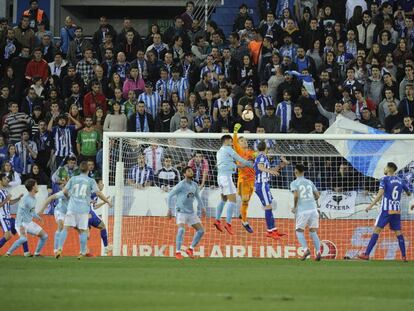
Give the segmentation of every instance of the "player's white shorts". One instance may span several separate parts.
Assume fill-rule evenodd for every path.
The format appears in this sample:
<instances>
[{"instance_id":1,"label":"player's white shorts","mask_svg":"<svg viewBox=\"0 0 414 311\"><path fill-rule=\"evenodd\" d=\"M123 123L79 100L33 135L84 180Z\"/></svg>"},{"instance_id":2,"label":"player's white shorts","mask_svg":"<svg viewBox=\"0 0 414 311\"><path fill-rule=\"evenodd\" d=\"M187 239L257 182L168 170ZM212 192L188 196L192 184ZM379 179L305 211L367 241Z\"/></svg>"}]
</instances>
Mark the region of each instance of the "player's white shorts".
<instances>
[{"instance_id":1,"label":"player's white shorts","mask_svg":"<svg viewBox=\"0 0 414 311\"><path fill-rule=\"evenodd\" d=\"M36 236L43 230L38 224L32 221L33 222L28 223L16 224L16 229L19 235L21 234L20 229L20 227L24 227L27 234L30 234Z\"/></svg>"},{"instance_id":2,"label":"player's white shorts","mask_svg":"<svg viewBox=\"0 0 414 311\"><path fill-rule=\"evenodd\" d=\"M64 220L64 225L67 226L71 227L75 227L81 230L87 230L88 228L89 217L89 213L79 214L68 212L65 217Z\"/></svg>"},{"instance_id":3,"label":"player's white shorts","mask_svg":"<svg viewBox=\"0 0 414 311\"><path fill-rule=\"evenodd\" d=\"M319 215L317 211L308 211L306 212L301 212L296 215L296 229L300 229L305 230L307 226L310 228L319 228Z\"/></svg>"},{"instance_id":4,"label":"player's white shorts","mask_svg":"<svg viewBox=\"0 0 414 311\"><path fill-rule=\"evenodd\" d=\"M195 225L193 224L201 223L201 221L199 217L194 213L190 214L177 212L176 219L176 223L179 224L186 224L190 226Z\"/></svg>"},{"instance_id":5,"label":"player's white shorts","mask_svg":"<svg viewBox=\"0 0 414 311\"><path fill-rule=\"evenodd\" d=\"M57 211L55 209L54 215L56 222L60 221L64 221L65 219L66 214L62 213L63 212Z\"/></svg>"},{"instance_id":6,"label":"player's white shorts","mask_svg":"<svg viewBox=\"0 0 414 311\"><path fill-rule=\"evenodd\" d=\"M236 194L237 192L236 186L234 184L233 179L231 175L219 175L217 181L218 179L218 184L220 188L221 194L224 195Z\"/></svg>"}]
</instances>

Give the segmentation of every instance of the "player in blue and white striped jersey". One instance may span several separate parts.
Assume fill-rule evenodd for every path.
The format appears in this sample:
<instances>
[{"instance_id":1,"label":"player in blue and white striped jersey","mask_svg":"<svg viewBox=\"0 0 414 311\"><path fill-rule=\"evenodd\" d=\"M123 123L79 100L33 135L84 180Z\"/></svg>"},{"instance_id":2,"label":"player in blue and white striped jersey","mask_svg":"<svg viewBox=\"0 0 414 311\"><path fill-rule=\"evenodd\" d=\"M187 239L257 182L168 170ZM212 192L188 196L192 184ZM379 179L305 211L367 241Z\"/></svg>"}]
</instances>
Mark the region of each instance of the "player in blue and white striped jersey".
<instances>
[{"instance_id":1,"label":"player in blue and white striped jersey","mask_svg":"<svg viewBox=\"0 0 414 311\"><path fill-rule=\"evenodd\" d=\"M175 67L174 67L172 71L172 76L169 80L167 85L169 97L170 99L172 93L177 93L179 97L179 100L183 102L188 98L189 90L188 81L184 78L180 77L180 69Z\"/></svg>"},{"instance_id":2,"label":"player in blue and white striped jersey","mask_svg":"<svg viewBox=\"0 0 414 311\"><path fill-rule=\"evenodd\" d=\"M182 259L183 257L181 252L181 248L185 231L185 225L192 226L196 231L194 235L193 240L189 248L187 248L186 252L189 257L193 258L194 256L193 250L197 245L204 234L204 229L201 223L199 216L205 214L205 210L203 207L203 203L200 196L200 191L197 183L193 181L194 171L190 166L186 166L183 171L184 179L175 186L168 195L167 201L168 209L168 217L172 217L172 198L176 196L175 208L176 206L176 221L178 228L176 239L176 259ZM196 198L198 205L197 207L198 211L197 215L194 211L193 203Z\"/></svg>"},{"instance_id":3,"label":"player in blue and white striped jersey","mask_svg":"<svg viewBox=\"0 0 414 311\"><path fill-rule=\"evenodd\" d=\"M380 233L384 228L385 226L389 224L391 230L395 232L401 252L403 261L406 261L406 253L404 237L401 232L401 201L402 193L406 192L407 196L411 194L407 186L406 182L396 175L398 169L395 163L389 162L385 168L384 171L385 176L381 179L378 193L374 200L366 209L367 213L370 210L381 200L381 211L376 221L374 231L368 244L366 251L357 257L364 260L369 260L369 256L377 241Z\"/></svg>"},{"instance_id":4,"label":"player in blue and white striped jersey","mask_svg":"<svg viewBox=\"0 0 414 311\"><path fill-rule=\"evenodd\" d=\"M91 227L93 227L100 230L100 234L102 242L104 246L104 251L106 255L112 250L112 246L108 245L108 238L107 233L106 226L104 222L101 217L97 215L95 211L107 203L103 202L98 203L98 197L96 193L92 193L91 198L91 202L89 214L89 223L88 221L89 230L88 239L90 235L90 231ZM102 191L104 187L102 179L97 179L97 183L99 191ZM110 199L110 197L107 197L108 202Z\"/></svg>"},{"instance_id":5,"label":"player in blue and white striped jersey","mask_svg":"<svg viewBox=\"0 0 414 311\"><path fill-rule=\"evenodd\" d=\"M260 95L257 96L254 105L255 113L258 118L260 118L266 114L266 110L268 106L273 106L273 101L271 96L267 95L268 91L268 86L267 82L262 82L260 85Z\"/></svg>"},{"instance_id":6,"label":"player in blue and white striped jersey","mask_svg":"<svg viewBox=\"0 0 414 311\"><path fill-rule=\"evenodd\" d=\"M147 81L145 84L145 92L140 94L138 98L138 102L144 102L145 104L146 111L152 115L154 120L160 111L161 107L161 98L158 92L153 92L153 87L151 82Z\"/></svg>"},{"instance_id":7,"label":"player in blue and white striped jersey","mask_svg":"<svg viewBox=\"0 0 414 311\"><path fill-rule=\"evenodd\" d=\"M11 199L11 196L7 190L7 188L9 185L9 181L8 177L4 174L0 174L0 225L5 235L0 239L0 248L4 246L6 242L12 238L12 235L15 235L17 232L15 225L15 219L11 217L10 209L10 205L17 203L21 198L23 194L19 196L19 197L15 199ZM27 241L23 245L23 247L25 256L31 256L31 254L29 253Z\"/></svg>"},{"instance_id":8,"label":"player in blue and white striped jersey","mask_svg":"<svg viewBox=\"0 0 414 311\"><path fill-rule=\"evenodd\" d=\"M319 227L319 215L317 211L317 206L316 201L320 195L315 185L309 180L304 177L305 168L303 164L297 164L295 168L295 174L296 178L290 185L290 189L294 195L294 206L292 210L296 217L296 235L304 251L304 253L301 259L305 260L311 253L307 245L306 239L303 231L309 226L309 234L313 242L316 253L315 261L321 261L320 245L320 241L316 231Z\"/></svg>"},{"instance_id":9,"label":"player in blue and white striped jersey","mask_svg":"<svg viewBox=\"0 0 414 311\"><path fill-rule=\"evenodd\" d=\"M36 195L38 191L38 187L37 182L33 179L29 179L25 181L25 186L28 192L28 193L23 196L19 203L16 219L16 228L20 236L19 240L16 240L7 252L5 256L10 256L15 250L27 241L27 233L39 237L39 239L34 255L36 257L40 256L40 253L48 238L47 234L37 223L33 222L33 218L40 220L42 220L40 216L36 213L35 209L36 205ZM44 212L43 208L39 213L40 214Z\"/></svg>"},{"instance_id":10,"label":"player in blue and white striped jersey","mask_svg":"<svg viewBox=\"0 0 414 311\"><path fill-rule=\"evenodd\" d=\"M265 211L265 215L267 230L266 237L268 237L276 240L280 239L280 237L286 235L282 233L279 233L276 227L272 209L273 201L273 197L270 190L270 183L271 175L279 176L279 170L288 164L288 162L281 162L278 167L271 168L269 160L267 156L267 148L266 143L263 141L257 145L258 154L256 158L254 163L255 177L255 193L259 198L263 206Z\"/></svg>"}]
</instances>

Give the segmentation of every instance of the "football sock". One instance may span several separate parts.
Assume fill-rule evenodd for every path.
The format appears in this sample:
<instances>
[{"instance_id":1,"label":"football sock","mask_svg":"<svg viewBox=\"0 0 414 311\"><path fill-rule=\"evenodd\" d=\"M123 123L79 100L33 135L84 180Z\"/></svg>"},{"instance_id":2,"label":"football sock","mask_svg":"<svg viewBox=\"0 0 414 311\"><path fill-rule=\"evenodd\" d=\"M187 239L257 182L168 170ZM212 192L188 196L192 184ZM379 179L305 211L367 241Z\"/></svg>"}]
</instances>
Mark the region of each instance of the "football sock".
<instances>
[{"instance_id":1,"label":"football sock","mask_svg":"<svg viewBox=\"0 0 414 311\"><path fill-rule=\"evenodd\" d=\"M55 233L54 238L54 250L58 250L59 249L59 245L60 233L62 232L57 230Z\"/></svg>"},{"instance_id":2,"label":"football sock","mask_svg":"<svg viewBox=\"0 0 414 311\"><path fill-rule=\"evenodd\" d=\"M9 254L11 254L19 247L24 243L27 242L27 238L23 236L22 236L17 240L16 240L7 252Z\"/></svg>"},{"instance_id":3,"label":"football sock","mask_svg":"<svg viewBox=\"0 0 414 311\"><path fill-rule=\"evenodd\" d=\"M5 237L4 237L0 239L0 249L7 241Z\"/></svg>"},{"instance_id":4,"label":"football sock","mask_svg":"<svg viewBox=\"0 0 414 311\"><path fill-rule=\"evenodd\" d=\"M58 249L62 250L67 237L67 233L68 233L66 228L64 228L60 233L60 235Z\"/></svg>"},{"instance_id":5,"label":"football sock","mask_svg":"<svg viewBox=\"0 0 414 311\"><path fill-rule=\"evenodd\" d=\"M106 229L102 229L100 232L101 237L104 247L107 247L108 246L108 242L107 231Z\"/></svg>"},{"instance_id":6,"label":"football sock","mask_svg":"<svg viewBox=\"0 0 414 311\"><path fill-rule=\"evenodd\" d=\"M315 232L310 232L309 234L313 242L314 247L316 251L316 252L320 252L320 242L317 232L313 231Z\"/></svg>"},{"instance_id":7,"label":"football sock","mask_svg":"<svg viewBox=\"0 0 414 311\"><path fill-rule=\"evenodd\" d=\"M248 202L246 202L242 201L242 203L240 211L241 216L243 223L246 223L247 221L247 216Z\"/></svg>"},{"instance_id":8,"label":"football sock","mask_svg":"<svg viewBox=\"0 0 414 311\"><path fill-rule=\"evenodd\" d=\"M233 212L236 207L236 203L234 202L228 202L227 205L226 222L229 224L231 224L232 219L233 215Z\"/></svg>"},{"instance_id":9,"label":"football sock","mask_svg":"<svg viewBox=\"0 0 414 311\"><path fill-rule=\"evenodd\" d=\"M204 230L202 229L200 229L196 231L194 235L193 240L191 244L191 248L194 249L197 245L201 239L204 234Z\"/></svg>"},{"instance_id":10,"label":"football sock","mask_svg":"<svg viewBox=\"0 0 414 311\"><path fill-rule=\"evenodd\" d=\"M23 243L23 247L24 253L28 253L29 251L28 242L27 241Z\"/></svg>"},{"instance_id":11,"label":"football sock","mask_svg":"<svg viewBox=\"0 0 414 311\"><path fill-rule=\"evenodd\" d=\"M303 231L296 231L296 235L298 240L300 244L303 249L308 249L308 248L305 236Z\"/></svg>"},{"instance_id":12,"label":"football sock","mask_svg":"<svg viewBox=\"0 0 414 311\"><path fill-rule=\"evenodd\" d=\"M184 236L185 230L185 228L183 227L179 227L177 231L176 240L176 250L177 252L181 251L181 248Z\"/></svg>"},{"instance_id":13,"label":"football sock","mask_svg":"<svg viewBox=\"0 0 414 311\"><path fill-rule=\"evenodd\" d=\"M370 254L378 239L379 235L377 233L373 233L367 247L366 252L365 250L365 255L369 255Z\"/></svg>"},{"instance_id":14,"label":"football sock","mask_svg":"<svg viewBox=\"0 0 414 311\"><path fill-rule=\"evenodd\" d=\"M216 208L216 220L220 220L221 218L221 217L223 210L224 207L226 202L221 200L217 207Z\"/></svg>"},{"instance_id":15,"label":"football sock","mask_svg":"<svg viewBox=\"0 0 414 311\"><path fill-rule=\"evenodd\" d=\"M88 235L87 231L84 231L79 234L80 239L80 251L81 255L86 255L87 251L87 245Z\"/></svg>"},{"instance_id":16,"label":"football sock","mask_svg":"<svg viewBox=\"0 0 414 311\"><path fill-rule=\"evenodd\" d=\"M46 242L48 238L48 236L46 233L41 237L40 237L34 254L37 255L39 255Z\"/></svg>"},{"instance_id":17,"label":"football sock","mask_svg":"<svg viewBox=\"0 0 414 311\"><path fill-rule=\"evenodd\" d=\"M273 213L271 209L266 209L265 211L265 215L266 223L268 231L269 231L275 228L275 223Z\"/></svg>"},{"instance_id":18,"label":"football sock","mask_svg":"<svg viewBox=\"0 0 414 311\"><path fill-rule=\"evenodd\" d=\"M400 250L401 250L402 257L406 257L406 251L404 238L402 234L401 234L397 236L398 241Z\"/></svg>"}]
</instances>

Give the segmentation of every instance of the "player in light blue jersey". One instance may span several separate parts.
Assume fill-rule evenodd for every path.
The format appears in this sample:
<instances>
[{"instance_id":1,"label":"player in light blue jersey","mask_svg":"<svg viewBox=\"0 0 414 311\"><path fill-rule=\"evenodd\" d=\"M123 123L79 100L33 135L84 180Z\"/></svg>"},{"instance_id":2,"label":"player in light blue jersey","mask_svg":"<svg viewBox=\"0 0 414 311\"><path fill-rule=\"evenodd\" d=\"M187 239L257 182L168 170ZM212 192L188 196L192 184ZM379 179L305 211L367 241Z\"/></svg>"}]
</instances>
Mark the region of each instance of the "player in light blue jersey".
<instances>
[{"instance_id":1,"label":"player in light blue jersey","mask_svg":"<svg viewBox=\"0 0 414 311\"><path fill-rule=\"evenodd\" d=\"M290 189L293 193L294 197L294 206L292 210L296 217L296 235L304 251L304 253L301 259L305 260L311 253L307 245L306 239L303 231L309 226L309 234L313 242L316 254L315 261L321 261L320 242L317 232L319 225L319 215L317 211L317 206L316 202L319 198L320 194L313 182L304 177L305 168L303 164L297 164L295 167L295 174L296 178L290 185Z\"/></svg>"},{"instance_id":2,"label":"player in light blue jersey","mask_svg":"<svg viewBox=\"0 0 414 311\"><path fill-rule=\"evenodd\" d=\"M90 229L93 227L100 230L100 234L102 242L104 246L104 250L105 254L107 254L112 251L112 246L108 244L108 238L107 233L106 226L104 222L101 217L97 215L95 211L107 203L103 202L98 203L98 198L96 193L92 193L91 197L91 201L89 215L89 219L88 223L89 229L88 240L90 236ZM102 179L96 179L99 191L103 191L104 185ZM108 202L110 199L110 197L107 197Z\"/></svg>"},{"instance_id":3,"label":"player in light blue jersey","mask_svg":"<svg viewBox=\"0 0 414 311\"><path fill-rule=\"evenodd\" d=\"M81 174L80 175L71 177L63 190L64 194L69 197L68 207L64 222L64 228L60 234L59 248L56 254L56 258L60 257L67 234L68 228L75 228L79 232L80 242L80 254L78 258L79 259L86 256L87 251L88 225L91 193L95 192L98 197L110 206L112 206L111 202L100 192L94 179L88 177L88 165L86 161L82 161L79 166Z\"/></svg>"},{"instance_id":4,"label":"player in light blue jersey","mask_svg":"<svg viewBox=\"0 0 414 311\"><path fill-rule=\"evenodd\" d=\"M21 194L18 198L12 199L11 196L7 190L9 186L9 181L8 177L4 174L0 174L0 225L5 235L0 239L0 248L4 246L7 242L7 241L11 239L13 235L18 234L15 225L15 219L11 217L10 206L18 202L22 198L23 194ZM27 258L32 256L29 251L27 241L23 245L24 254Z\"/></svg>"},{"instance_id":5,"label":"player in light blue jersey","mask_svg":"<svg viewBox=\"0 0 414 311\"><path fill-rule=\"evenodd\" d=\"M204 215L205 213L199 191L198 184L193 181L194 171L190 166L184 167L183 174L185 179L178 183L171 191L168 196L167 203L169 209L167 217L172 217L172 198L176 196L176 221L178 228L176 238L176 252L175 257L178 259L183 259L181 248L184 236L186 224L193 227L196 231L194 235L193 240L189 248L186 249L186 253L190 258L194 258L194 249L197 245L204 234L204 230L199 217L200 214ZM198 205L198 214L195 213L193 205L194 197L197 201Z\"/></svg>"},{"instance_id":6,"label":"player in light blue jersey","mask_svg":"<svg viewBox=\"0 0 414 311\"><path fill-rule=\"evenodd\" d=\"M405 242L401 230L401 196L404 191L407 195L411 195L406 182L396 175L398 169L395 163L389 162L385 168L384 171L385 176L381 179L378 193L374 200L366 209L367 213L370 210L381 200L381 211L376 221L374 231L368 244L366 251L357 257L363 260L369 260L369 256L377 241L380 233L387 224L389 224L391 230L395 232L397 238L403 261L406 261L406 255Z\"/></svg>"},{"instance_id":7,"label":"player in light blue jersey","mask_svg":"<svg viewBox=\"0 0 414 311\"><path fill-rule=\"evenodd\" d=\"M64 221L67 211L68 199L63 192L64 191L60 191L48 197L43 204L43 209L46 209L49 204L56 200L58 201L56 206L54 210L54 215L57 226L54 237L54 251L55 257L59 249L60 236L64 228ZM66 182L64 179L59 186L63 189L66 184Z\"/></svg>"},{"instance_id":8,"label":"player in light blue jersey","mask_svg":"<svg viewBox=\"0 0 414 311\"><path fill-rule=\"evenodd\" d=\"M223 229L220 221L223 209L227 201L227 208L226 223L224 227L230 235L234 235L231 224L233 212L236 208L236 198L237 190L233 181L233 176L235 173L237 168L236 161L243 165L239 167L252 167L252 164L248 161L242 158L232 147L233 141L231 135L225 135L221 137L222 146L217 153L217 164L218 184L220 188L222 200L220 202L217 207L216 214L216 218L214 225L221 233Z\"/></svg>"},{"instance_id":9,"label":"player in light blue jersey","mask_svg":"<svg viewBox=\"0 0 414 311\"><path fill-rule=\"evenodd\" d=\"M267 157L267 146L265 141L260 141L257 147L258 153L254 163L255 177L255 193L259 198L264 208L265 212L265 217L267 229L266 237L273 238L271 239L279 240L281 236L283 236L286 234L279 233L276 227L272 209L273 202L273 198L270 189L270 175L278 176L280 170L284 167L290 163L282 159L281 157L282 161L277 167L271 168L269 160Z\"/></svg>"},{"instance_id":10,"label":"player in light blue jersey","mask_svg":"<svg viewBox=\"0 0 414 311\"><path fill-rule=\"evenodd\" d=\"M36 204L36 195L38 191L38 187L37 182L33 179L29 179L25 181L25 186L28 192L29 193L25 194L19 203L16 219L16 227L20 237L19 239L15 241L8 251L7 250L6 256L10 256L14 251L24 243L27 242L27 233L39 237L39 239L34 255L35 257L39 257L42 249L48 238L47 234L37 223L33 222L33 217L41 221L43 219L37 214L35 210ZM43 213L44 209L41 209L40 214Z\"/></svg>"}]
</instances>

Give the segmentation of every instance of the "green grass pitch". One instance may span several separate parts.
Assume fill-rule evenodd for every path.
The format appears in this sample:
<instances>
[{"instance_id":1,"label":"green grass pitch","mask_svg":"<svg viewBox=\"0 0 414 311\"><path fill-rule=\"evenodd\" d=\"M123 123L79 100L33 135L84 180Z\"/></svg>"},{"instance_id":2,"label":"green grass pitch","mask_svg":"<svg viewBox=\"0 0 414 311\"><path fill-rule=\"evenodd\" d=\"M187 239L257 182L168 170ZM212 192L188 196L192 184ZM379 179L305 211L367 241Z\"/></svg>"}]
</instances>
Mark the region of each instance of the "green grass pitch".
<instances>
[{"instance_id":1,"label":"green grass pitch","mask_svg":"<svg viewBox=\"0 0 414 311\"><path fill-rule=\"evenodd\" d=\"M70 257L60 259L11 257L12 258L0 258L0 310L57 310L61 311L72 310L194 310L198 311L207 310L365 310L412 310L414 303L414 262L382 261L361 262L357 261L324 261L320 262L276 259L187 259L180 261L169 258L148 258L114 257L85 259L80 261Z\"/></svg>"}]
</instances>

